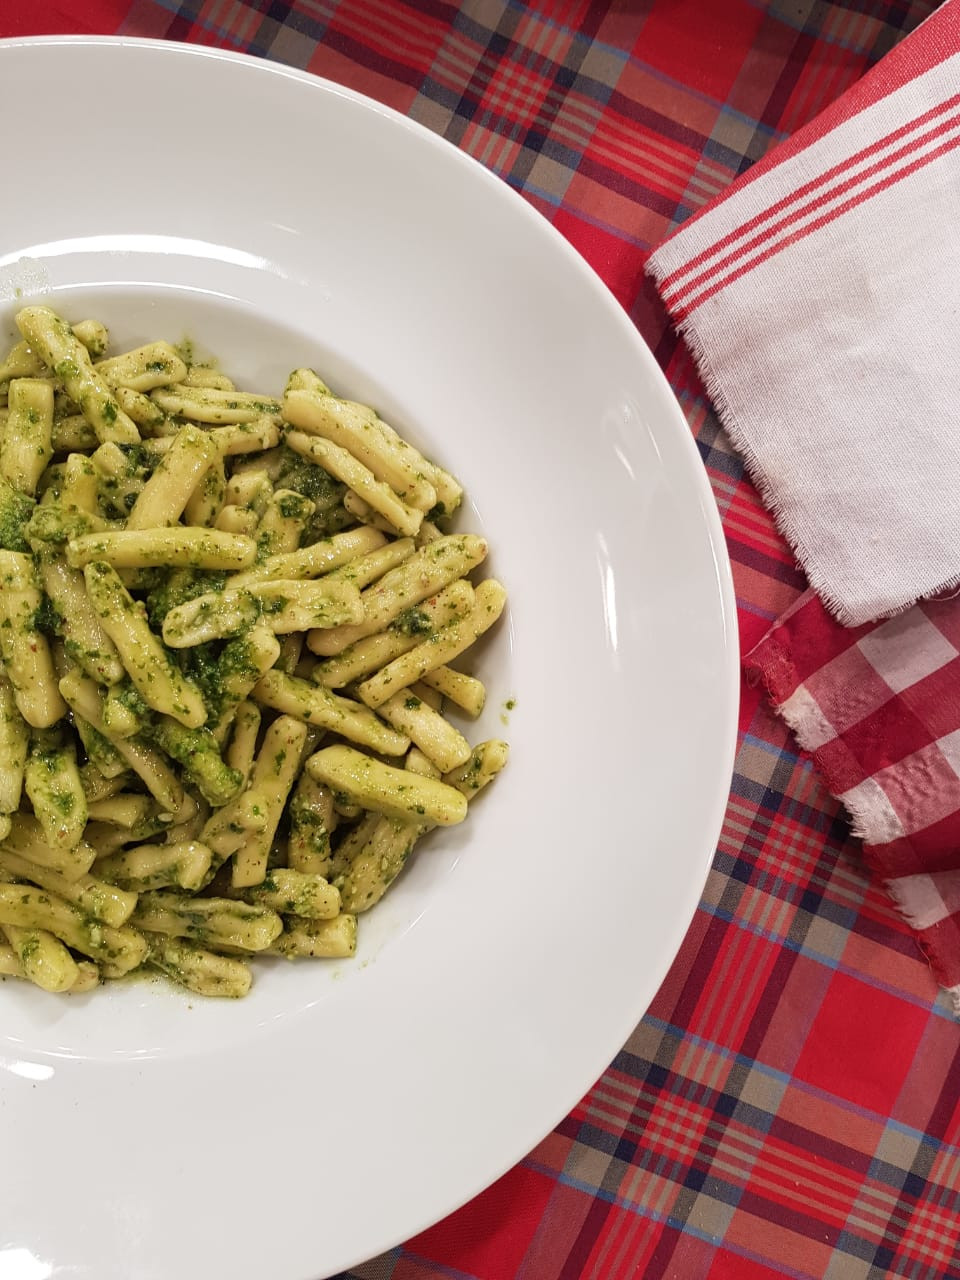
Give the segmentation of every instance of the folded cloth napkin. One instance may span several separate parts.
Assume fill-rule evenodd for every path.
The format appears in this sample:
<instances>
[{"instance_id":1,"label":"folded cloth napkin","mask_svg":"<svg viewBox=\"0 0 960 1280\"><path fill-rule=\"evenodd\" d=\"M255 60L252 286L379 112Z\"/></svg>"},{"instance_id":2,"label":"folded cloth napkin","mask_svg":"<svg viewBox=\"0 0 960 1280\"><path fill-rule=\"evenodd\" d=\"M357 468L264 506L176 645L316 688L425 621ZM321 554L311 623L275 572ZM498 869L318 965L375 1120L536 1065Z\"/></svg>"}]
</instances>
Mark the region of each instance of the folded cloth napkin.
<instances>
[{"instance_id":1,"label":"folded cloth napkin","mask_svg":"<svg viewBox=\"0 0 960 1280\"><path fill-rule=\"evenodd\" d=\"M960 5L949 0L827 111L763 159L655 251L647 262L665 303L691 348L719 414L815 590L841 621L850 626L891 614L960 581L960 436L956 420L960 359L957 289L960 282Z\"/></svg>"},{"instance_id":2,"label":"folded cloth napkin","mask_svg":"<svg viewBox=\"0 0 960 1280\"><path fill-rule=\"evenodd\" d=\"M869 865L886 886L960 1013L960 594L960 425L954 419L960 376L960 313L953 293L960 276L960 0L950 0L827 111L774 151L653 253L647 264L673 317L690 345L722 419L813 585L744 660L849 811Z\"/></svg>"},{"instance_id":3,"label":"folded cloth napkin","mask_svg":"<svg viewBox=\"0 0 960 1280\"><path fill-rule=\"evenodd\" d=\"M940 984L948 989L960 1016L960 598L923 602L895 618L855 628L839 626L816 594L809 590L784 614L744 661L748 673L763 681L775 705L820 768L831 791L844 803L864 844L865 861L884 884L906 921L912 926Z\"/></svg>"}]
</instances>

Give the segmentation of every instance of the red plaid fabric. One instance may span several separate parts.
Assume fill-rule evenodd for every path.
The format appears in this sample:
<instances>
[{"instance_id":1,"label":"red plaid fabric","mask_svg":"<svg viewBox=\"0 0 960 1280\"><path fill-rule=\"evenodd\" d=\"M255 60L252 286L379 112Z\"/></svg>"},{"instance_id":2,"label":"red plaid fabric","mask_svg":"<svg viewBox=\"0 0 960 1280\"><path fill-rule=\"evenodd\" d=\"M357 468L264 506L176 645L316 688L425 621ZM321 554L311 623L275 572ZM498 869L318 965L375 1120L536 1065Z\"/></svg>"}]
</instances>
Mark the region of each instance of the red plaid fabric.
<instances>
[{"instance_id":1,"label":"red plaid fabric","mask_svg":"<svg viewBox=\"0 0 960 1280\"><path fill-rule=\"evenodd\" d=\"M875 1280L960 1280L960 1032L907 928L880 887L868 880L842 812L758 686L744 686L731 798L702 902L676 962L647 1015L602 1078L527 1159L454 1216L349 1274L352 1280ZM400 109L478 159L525 195L590 261L631 315L661 363L685 410L721 510L735 577L742 648L747 653L802 593L805 583L719 425L686 352L642 272L645 254L767 152L830 105L936 7L933 0L491 0L186 0L34 0L0 7L0 33L76 30L186 40L254 53L328 76ZM284 1275L281 1232L275 1273Z\"/></svg>"},{"instance_id":2,"label":"red plaid fabric","mask_svg":"<svg viewBox=\"0 0 960 1280\"><path fill-rule=\"evenodd\" d=\"M784 615L746 659L746 668L762 681L803 748L811 752L831 788L852 815L855 833L863 838L865 856L918 936L940 980L960 1007L960 599L926 602L889 621L844 629L828 613L818 596L809 591Z\"/></svg>"}]
</instances>

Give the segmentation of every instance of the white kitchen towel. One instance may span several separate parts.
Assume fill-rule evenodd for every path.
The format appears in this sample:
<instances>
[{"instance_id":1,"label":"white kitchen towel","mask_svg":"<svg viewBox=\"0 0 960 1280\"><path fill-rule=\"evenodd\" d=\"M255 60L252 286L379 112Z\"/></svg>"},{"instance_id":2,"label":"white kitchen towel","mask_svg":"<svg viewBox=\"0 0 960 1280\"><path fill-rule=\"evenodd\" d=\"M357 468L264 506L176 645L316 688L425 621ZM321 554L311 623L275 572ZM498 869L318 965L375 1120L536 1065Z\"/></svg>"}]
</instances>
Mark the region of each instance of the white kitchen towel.
<instances>
[{"instance_id":1,"label":"white kitchen towel","mask_svg":"<svg viewBox=\"0 0 960 1280\"><path fill-rule=\"evenodd\" d=\"M898 612L923 597L960 585L960 0L949 0L825 113L772 152L656 250L647 263L668 308L691 348L721 418L816 591L842 624L855 625Z\"/></svg>"}]
</instances>

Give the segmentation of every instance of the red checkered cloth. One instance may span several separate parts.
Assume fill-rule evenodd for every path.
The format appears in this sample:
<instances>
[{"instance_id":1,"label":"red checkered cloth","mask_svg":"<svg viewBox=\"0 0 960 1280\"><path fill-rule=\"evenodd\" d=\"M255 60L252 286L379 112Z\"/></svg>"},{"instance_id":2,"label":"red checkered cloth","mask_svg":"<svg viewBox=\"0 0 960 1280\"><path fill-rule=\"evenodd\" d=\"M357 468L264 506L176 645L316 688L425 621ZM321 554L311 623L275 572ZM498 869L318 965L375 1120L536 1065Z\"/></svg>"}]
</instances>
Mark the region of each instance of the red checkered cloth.
<instances>
[{"instance_id":1,"label":"red checkered cloth","mask_svg":"<svg viewBox=\"0 0 960 1280\"><path fill-rule=\"evenodd\" d=\"M759 687L744 683L731 797L703 899L674 966L648 1012L602 1078L525 1160L470 1204L416 1238L349 1273L358 1280L960 1280L960 1031L908 929L881 888L866 877L840 808ZM0 0L0 34L70 30L177 39L245 51L316 72L371 95L434 130L500 175L558 228L602 275L652 347L684 408L721 512L734 572L742 649L746 653L804 590L804 580L715 415L692 363L642 270L646 253L777 144L824 111L936 8L935 0L466 0L456 5L419 0ZM97 1229L125 1231L105 1215ZM283 1247L278 1241L276 1275L283 1275Z\"/></svg>"},{"instance_id":2,"label":"red checkered cloth","mask_svg":"<svg viewBox=\"0 0 960 1280\"><path fill-rule=\"evenodd\" d=\"M895 619L847 629L832 619L819 597L810 590L787 611L746 659L746 670L761 681L803 748L812 754L832 790L852 816L855 834L863 838L865 857L917 934L923 949L960 1013L960 598L921 603Z\"/></svg>"}]
</instances>

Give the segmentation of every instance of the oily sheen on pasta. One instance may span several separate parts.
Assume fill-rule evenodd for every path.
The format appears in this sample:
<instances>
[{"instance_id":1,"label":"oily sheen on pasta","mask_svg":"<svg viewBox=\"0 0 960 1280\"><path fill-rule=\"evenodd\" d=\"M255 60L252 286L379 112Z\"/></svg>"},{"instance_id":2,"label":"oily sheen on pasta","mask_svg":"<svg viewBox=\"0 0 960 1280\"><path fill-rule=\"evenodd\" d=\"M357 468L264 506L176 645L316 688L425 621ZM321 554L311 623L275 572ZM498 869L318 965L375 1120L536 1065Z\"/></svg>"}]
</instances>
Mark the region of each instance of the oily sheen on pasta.
<instances>
[{"instance_id":1,"label":"oily sheen on pasta","mask_svg":"<svg viewBox=\"0 0 960 1280\"><path fill-rule=\"evenodd\" d=\"M202 995L243 996L251 985L253 956L337 958L355 953L358 916L379 902L424 834L466 818L469 801L506 765L507 747L500 739L471 744L465 732L484 707L484 685L451 665L501 617L507 595L498 581L477 578L488 551L483 537L449 529L463 493L456 479L406 442L369 407L337 397L312 369L294 370L281 397L240 390L215 367L160 339L111 356L105 326L93 320L72 324L45 306L28 306L15 316L21 337L0 363L0 970L51 992L78 993L146 967Z\"/></svg>"}]
</instances>

